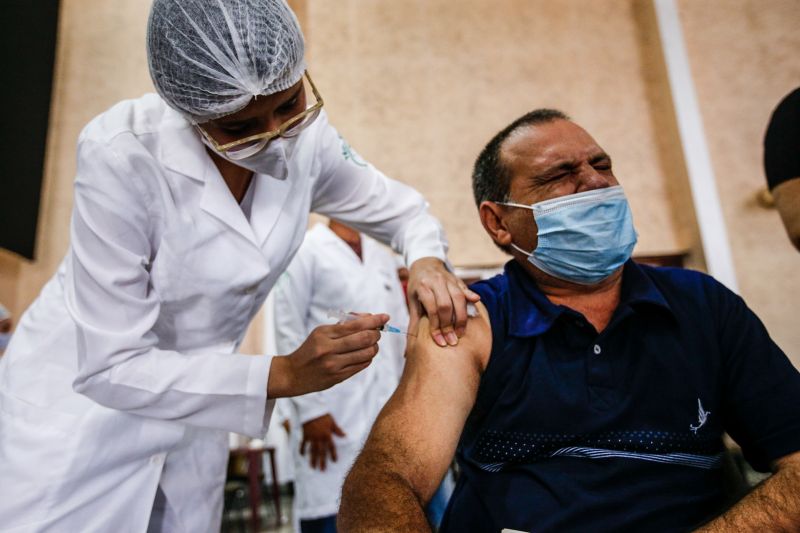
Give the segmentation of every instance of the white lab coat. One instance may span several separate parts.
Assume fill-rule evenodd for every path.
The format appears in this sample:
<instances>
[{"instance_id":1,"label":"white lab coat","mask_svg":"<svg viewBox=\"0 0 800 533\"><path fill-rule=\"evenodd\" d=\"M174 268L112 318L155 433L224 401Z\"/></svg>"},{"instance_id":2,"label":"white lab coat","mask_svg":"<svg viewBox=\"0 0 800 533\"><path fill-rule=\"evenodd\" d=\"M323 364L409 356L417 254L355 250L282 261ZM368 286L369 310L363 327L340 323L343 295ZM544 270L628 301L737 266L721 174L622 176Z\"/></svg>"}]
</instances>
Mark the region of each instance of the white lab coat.
<instances>
[{"instance_id":1,"label":"white lab coat","mask_svg":"<svg viewBox=\"0 0 800 533\"><path fill-rule=\"evenodd\" d=\"M295 466L295 486L294 519L313 519L338 513L341 488L347 473L359 453L377 415L397 386L403 368L406 339L404 335L383 333L379 353L367 369L328 390L280 401L282 411L289 413L291 429L290 444ZM274 297L274 313L276 342L279 353L289 353L297 348L316 326L337 322L328 317L328 310L335 309L358 312L385 313L391 315L390 324L406 328L409 317L394 258L390 252L371 239L362 236L362 261L348 245L325 225L317 224L309 232L293 261L276 286ZM311 468L309 461L310 454L300 455L299 450L302 434L302 424L325 414L331 414L339 427L346 433L345 437L334 436L338 458L336 463L328 461L325 472Z\"/></svg>"},{"instance_id":2,"label":"white lab coat","mask_svg":"<svg viewBox=\"0 0 800 533\"><path fill-rule=\"evenodd\" d=\"M156 530L201 532L219 530L227 454L227 431L263 437L273 402L267 402L266 389L271 357L236 354L245 329L301 243L310 210L334 216L403 251L409 263L423 256L444 257L446 246L439 224L429 215L423 198L411 188L389 179L353 155L323 114L299 136L289 163L289 178L283 182L261 174L254 177L252 213L248 222L190 124L154 94L120 103L93 120L80 135L70 247L60 268L22 318L0 366L0 531L95 531L140 532L147 530L157 488L167 503L149 525Z\"/></svg>"}]
</instances>

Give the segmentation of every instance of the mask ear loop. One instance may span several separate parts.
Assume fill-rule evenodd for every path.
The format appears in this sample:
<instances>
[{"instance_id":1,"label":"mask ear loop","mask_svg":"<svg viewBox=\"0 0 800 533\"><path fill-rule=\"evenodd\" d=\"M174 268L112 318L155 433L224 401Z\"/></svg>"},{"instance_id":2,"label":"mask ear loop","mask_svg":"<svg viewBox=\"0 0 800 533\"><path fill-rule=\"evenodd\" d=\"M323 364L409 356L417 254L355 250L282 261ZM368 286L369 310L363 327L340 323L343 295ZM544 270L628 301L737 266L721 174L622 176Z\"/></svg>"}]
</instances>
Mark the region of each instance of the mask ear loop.
<instances>
[{"instance_id":1,"label":"mask ear loop","mask_svg":"<svg viewBox=\"0 0 800 533\"><path fill-rule=\"evenodd\" d=\"M533 211L533 207L530 205L522 204L511 202L494 202L500 205L511 207L515 207L527 209ZM529 257L531 256L533 252L528 252L518 246L514 242L510 243L512 248L525 255Z\"/></svg>"},{"instance_id":2,"label":"mask ear loop","mask_svg":"<svg viewBox=\"0 0 800 533\"><path fill-rule=\"evenodd\" d=\"M511 244L510 242L511 247L513 248L519 252L526 255L528 257L532 256L532 252L528 252L523 249L512 242Z\"/></svg>"},{"instance_id":3,"label":"mask ear loop","mask_svg":"<svg viewBox=\"0 0 800 533\"><path fill-rule=\"evenodd\" d=\"M533 210L533 206L529 205L516 203L512 202L494 202L500 205L511 207L515 207L522 208L530 210Z\"/></svg>"}]
</instances>

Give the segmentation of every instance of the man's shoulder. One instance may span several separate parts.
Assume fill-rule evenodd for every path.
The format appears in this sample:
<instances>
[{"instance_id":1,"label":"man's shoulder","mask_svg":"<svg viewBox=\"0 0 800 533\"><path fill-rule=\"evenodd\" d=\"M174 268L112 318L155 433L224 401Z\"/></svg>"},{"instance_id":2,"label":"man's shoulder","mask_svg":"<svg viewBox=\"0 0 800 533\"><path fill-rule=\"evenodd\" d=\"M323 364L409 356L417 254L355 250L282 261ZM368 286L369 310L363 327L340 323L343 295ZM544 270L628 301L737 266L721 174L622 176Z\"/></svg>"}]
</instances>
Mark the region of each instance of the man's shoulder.
<instances>
[{"instance_id":1,"label":"man's shoulder","mask_svg":"<svg viewBox=\"0 0 800 533\"><path fill-rule=\"evenodd\" d=\"M505 292L508 288L508 274L504 272L488 278L473 282L469 288L487 292L498 293Z\"/></svg>"},{"instance_id":2,"label":"man's shoulder","mask_svg":"<svg viewBox=\"0 0 800 533\"><path fill-rule=\"evenodd\" d=\"M509 278L507 270L494 276L472 283L469 288L481 296L481 300L487 308L491 314L495 306L505 298L509 291Z\"/></svg>"},{"instance_id":3,"label":"man's shoulder","mask_svg":"<svg viewBox=\"0 0 800 533\"><path fill-rule=\"evenodd\" d=\"M637 264L638 268L657 288L674 311L693 309L707 310L711 308L718 308L739 297L719 281L709 274L690 269L674 267L662 267Z\"/></svg>"},{"instance_id":4,"label":"man's shoulder","mask_svg":"<svg viewBox=\"0 0 800 533\"><path fill-rule=\"evenodd\" d=\"M651 278L654 282L659 283L667 287L673 287L677 289L694 289L700 287L725 288L722 284L710 275L699 271L686 268L674 267L654 266L637 263L637 267L646 275Z\"/></svg>"}]
</instances>

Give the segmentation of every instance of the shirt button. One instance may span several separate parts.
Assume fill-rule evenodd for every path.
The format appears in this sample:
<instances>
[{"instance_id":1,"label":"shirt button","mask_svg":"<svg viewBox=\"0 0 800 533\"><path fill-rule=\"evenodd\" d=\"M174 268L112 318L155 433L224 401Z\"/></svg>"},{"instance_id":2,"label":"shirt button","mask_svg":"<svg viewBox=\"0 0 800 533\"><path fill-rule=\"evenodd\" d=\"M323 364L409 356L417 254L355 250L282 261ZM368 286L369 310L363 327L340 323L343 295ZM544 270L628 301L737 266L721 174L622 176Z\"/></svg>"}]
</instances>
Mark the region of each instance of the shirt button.
<instances>
[{"instance_id":1,"label":"shirt button","mask_svg":"<svg viewBox=\"0 0 800 533\"><path fill-rule=\"evenodd\" d=\"M593 351L595 355L600 355L602 350L601 351L601 347L597 344L595 344L593 348Z\"/></svg>"}]
</instances>

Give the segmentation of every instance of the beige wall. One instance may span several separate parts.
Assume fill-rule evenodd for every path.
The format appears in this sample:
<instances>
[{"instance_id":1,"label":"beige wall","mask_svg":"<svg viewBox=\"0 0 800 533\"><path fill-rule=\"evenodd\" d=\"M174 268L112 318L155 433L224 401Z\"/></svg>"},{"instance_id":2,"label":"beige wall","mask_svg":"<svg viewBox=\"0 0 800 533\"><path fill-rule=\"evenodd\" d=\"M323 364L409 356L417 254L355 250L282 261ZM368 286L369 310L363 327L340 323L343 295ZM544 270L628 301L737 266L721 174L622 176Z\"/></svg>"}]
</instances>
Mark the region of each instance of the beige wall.
<instances>
[{"instance_id":1,"label":"beige wall","mask_svg":"<svg viewBox=\"0 0 800 533\"><path fill-rule=\"evenodd\" d=\"M800 255L790 244L777 212L760 207L755 200L757 192L765 187L762 160L762 140L771 112L785 95L800 84L800 31L800 3L796 0L680 0L679 8L706 133L742 296L765 323L772 337L800 367Z\"/></svg>"},{"instance_id":2,"label":"beige wall","mask_svg":"<svg viewBox=\"0 0 800 533\"><path fill-rule=\"evenodd\" d=\"M384 172L420 189L430 201L434 212L442 218L452 241L452 260L460 266L504 262L479 225L470 187L470 170L476 154L489 138L516 117L537 107L558 107L587 127L614 158L617 172L630 194L640 235L639 254L688 250L697 239L692 213L680 208L688 197L680 150L670 140L676 136L652 10L647 2L613 1L494 0L403 0L340 0L336 2L308 2L306 27L313 37L310 41L311 70L326 101L331 120L357 149Z\"/></svg>"},{"instance_id":3,"label":"beige wall","mask_svg":"<svg viewBox=\"0 0 800 533\"><path fill-rule=\"evenodd\" d=\"M702 269L703 262L652 4L644 0L463 0L456 2L445 0L341 0L337 2L309 2L306 25L311 32L311 67L335 125L365 157L389 174L421 189L445 224L452 241L451 259L460 266L504 261L479 226L468 182L475 154L496 131L527 110L548 106L564 109L589 130L615 159L616 172L631 199L640 239L636 252L643 255L691 251L689 265ZM775 212L756 207L752 197L764 183L760 162L761 137L772 106L800 80L798 19L800 6L795 0L683 1L680 11L743 296L760 315L779 344L800 364L800 332L795 318L800 312L800 258L790 246Z\"/></svg>"},{"instance_id":4,"label":"beige wall","mask_svg":"<svg viewBox=\"0 0 800 533\"><path fill-rule=\"evenodd\" d=\"M44 178L35 261L29 262L0 249L0 300L6 303L16 317L34 300L43 285L53 274L67 249L69 238L69 221L72 205L72 183L75 170L75 151L78 133L89 120L121 99L136 97L152 89L147 70L144 41L148 2L140 1L69 0L61 3L55 71Z\"/></svg>"},{"instance_id":5,"label":"beige wall","mask_svg":"<svg viewBox=\"0 0 800 533\"><path fill-rule=\"evenodd\" d=\"M585 126L614 157L616 170L630 196L641 240L636 253L647 254L693 251L690 263L702 267L696 228L652 6L645 0L298 0L293 3L308 39L309 64L334 124L363 155L388 174L420 188L449 231L453 263L464 266L501 263L506 259L489 242L478 222L469 182L472 161L488 138L515 117L535 107L551 106L563 109ZM785 240L776 213L755 208L749 198L761 184L760 136L772 105L799 79L796 60L798 7L796 0L690 2L679 3L715 168L719 183L743 293L787 351L800 356L800 332L791 319L800 309L786 294L800 294L792 276L800 260ZM76 137L85 122L115 102L152 90L146 67L144 40L148 1L71 0L63 2L37 261L30 264L0 250L0 298L18 315L30 303L57 266L67 246ZM258 349L258 331L250 346Z\"/></svg>"}]
</instances>

